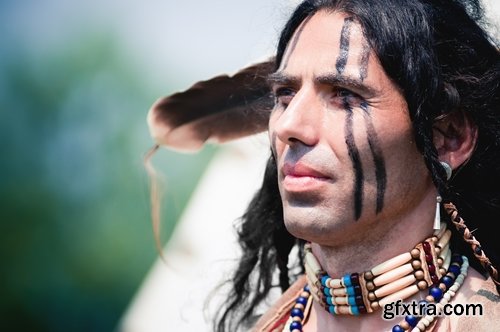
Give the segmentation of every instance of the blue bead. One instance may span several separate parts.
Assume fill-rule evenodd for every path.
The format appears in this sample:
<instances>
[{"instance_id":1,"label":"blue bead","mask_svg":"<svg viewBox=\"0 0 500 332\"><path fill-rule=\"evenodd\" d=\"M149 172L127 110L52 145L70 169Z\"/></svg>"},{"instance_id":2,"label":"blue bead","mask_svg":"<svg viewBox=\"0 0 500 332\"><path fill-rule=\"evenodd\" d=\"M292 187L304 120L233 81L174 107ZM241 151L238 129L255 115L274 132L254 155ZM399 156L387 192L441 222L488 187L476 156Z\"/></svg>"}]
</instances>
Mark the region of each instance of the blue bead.
<instances>
[{"instance_id":1,"label":"blue bead","mask_svg":"<svg viewBox=\"0 0 500 332\"><path fill-rule=\"evenodd\" d=\"M427 311L427 309L428 301L424 300L420 300L418 303L420 309L421 308L423 310L422 315L426 315Z\"/></svg>"},{"instance_id":2,"label":"blue bead","mask_svg":"<svg viewBox=\"0 0 500 332\"><path fill-rule=\"evenodd\" d=\"M452 278L448 276L444 276L441 278L441 282L444 283L447 289L451 287L452 286L454 282L453 278Z\"/></svg>"},{"instance_id":3,"label":"blue bead","mask_svg":"<svg viewBox=\"0 0 500 332\"><path fill-rule=\"evenodd\" d=\"M324 294L327 296L331 296L330 289L331 288L325 287L323 290Z\"/></svg>"},{"instance_id":4,"label":"blue bead","mask_svg":"<svg viewBox=\"0 0 500 332\"><path fill-rule=\"evenodd\" d=\"M354 296L355 294L354 287L347 287L346 290L348 296Z\"/></svg>"},{"instance_id":5,"label":"blue bead","mask_svg":"<svg viewBox=\"0 0 500 332\"><path fill-rule=\"evenodd\" d=\"M403 332L405 331L400 325L396 325L392 328L392 332Z\"/></svg>"},{"instance_id":6,"label":"blue bead","mask_svg":"<svg viewBox=\"0 0 500 332\"><path fill-rule=\"evenodd\" d=\"M348 304L351 306L356 306L356 301L354 296L348 296Z\"/></svg>"},{"instance_id":7,"label":"blue bead","mask_svg":"<svg viewBox=\"0 0 500 332\"><path fill-rule=\"evenodd\" d=\"M309 293L310 293L310 289L308 284L306 284L303 289L305 291Z\"/></svg>"},{"instance_id":8,"label":"blue bead","mask_svg":"<svg viewBox=\"0 0 500 332\"><path fill-rule=\"evenodd\" d=\"M346 275L342 277L343 281L345 287L349 287L352 286L351 279L349 274Z\"/></svg>"},{"instance_id":9,"label":"blue bead","mask_svg":"<svg viewBox=\"0 0 500 332\"><path fill-rule=\"evenodd\" d=\"M327 296L326 299L327 304L332 305L334 304L332 300L332 297L331 296Z\"/></svg>"},{"instance_id":10,"label":"blue bead","mask_svg":"<svg viewBox=\"0 0 500 332\"><path fill-rule=\"evenodd\" d=\"M353 315L357 315L356 316L360 314L359 309L357 306L353 306L352 308L351 306L351 311Z\"/></svg>"},{"instance_id":11,"label":"blue bead","mask_svg":"<svg viewBox=\"0 0 500 332\"><path fill-rule=\"evenodd\" d=\"M418 318L412 315L408 315L405 317L405 321L412 327L415 327L417 324L419 320Z\"/></svg>"},{"instance_id":12,"label":"blue bead","mask_svg":"<svg viewBox=\"0 0 500 332\"><path fill-rule=\"evenodd\" d=\"M457 276L460 274L460 267L456 265L450 265L449 269L448 270L448 271L453 273L456 277Z\"/></svg>"},{"instance_id":13,"label":"blue bead","mask_svg":"<svg viewBox=\"0 0 500 332\"><path fill-rule=\"evenodd\" d=\"M443 295L443 294L442 290L438 287L431 287L429 293L435 300L435 302L439 302L441 299Z\"/></svg>"},{"instance_id":14,"label":"blue bead","mask_svg":"<svg viewBox=\"0 0 500 332\"><path fill-rule=\"evenodd\" d=\"M299 296L296 300L296 303L303 304L305 306L307 303L307 299L303 297Z\"/></svg>"},{"instance_id":15,"label":"blue bead","mask_svg":"<svg viewBox=\"0 0 500 332\"><path fill-rule=\"evenodd\" d=\"M294 321L290 324L290 331L293 331L295 329L302 331L302 324L300 322Z\"/></svg>"},{"instance_id":16,"label":"blue bead","mask_svg":"<svg viewBox=\"0 0 500 332\"><path fill-rule=\"evenodd\" d=\"M326 274L325 277L324 275L321 279L321 284L326 287L327 287L327 284L326 283L329 278Z\"/></svg>"},{"instance_id":17,"label":"blue bead","mask_svg":"<svg viewBox=\"0 0 500 332\"><path fill-rule=\"evenodd\" d=\"M459 264L460 265L464 264L463 263L463 259L461 255L455 254L454 254L451 259L451 262L454 262Z\"/></svg>"},{"instance_id":18,"label":"blue bead","mask_svg":"<svg viewBox=\"0 0 500 332\"><path fill-rule=\"evenodd\" d=\"M329 314L335 315L335 307L334 305L330 305L328 308L328 311L331 313Z\"/></svg>"},{"instance_id":19,"label":"blue bead","mask_svg":"<svg viewBox=\"0 0 500 332\"><path fill-rule=\"evenodd\" d=\"M294 317L300 317L302 319L304 317L303 312L302 310L297 308L293 308L291 312L291 316Z\"/></svg>"}]
</instances>

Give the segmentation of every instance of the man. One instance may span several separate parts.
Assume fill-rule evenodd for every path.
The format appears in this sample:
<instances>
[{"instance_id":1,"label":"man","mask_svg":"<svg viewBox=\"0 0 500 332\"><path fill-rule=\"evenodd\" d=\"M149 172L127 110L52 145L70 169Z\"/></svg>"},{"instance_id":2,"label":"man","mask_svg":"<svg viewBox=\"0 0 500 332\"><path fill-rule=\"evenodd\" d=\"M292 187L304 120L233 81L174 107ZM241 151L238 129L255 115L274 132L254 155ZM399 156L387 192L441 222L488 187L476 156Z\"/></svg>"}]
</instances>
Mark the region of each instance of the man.
<instances>
[{"instance_id":1,"label":"man","mask_svg":"<svg viewBox=\"0 0 500 332\"><path fill-rule=\"evenodd\" d=\"M496 267L500 250L493 231L500 214L499 202L500 114L498 109L500 66L498 48L478 23L481 18L480 4L474 1L428 1L378 0L322 1L306 0L298 6L282 32L272 72L267 77L274 101L268 127L272 153L262 185L242 218L239 235L244 253L233 279L233 290L217 325L220 332L250 325L258 305L263 302L276 280L285 293L253 326L257 331L281 331L434 330L438 331L483 330L499 325L499 279ZM182 94L171 96L155 104L149 117L152 133L159 144L176 147L197 147L209 138L223 140L262 130L262 114L269 114L269 96L261 78L270 71L267 62L221 80L241 90L227 92L230 102L204 103L205 110L191 106L188 101L198 87ZM458 313L440 315L430 309L454 308L467 303L476 304L483 311L467 316ZM288 258L294 247L299 249L298 269ZM203 88L221 88L220 80L202 82Z\"/></svg>"}]
</instances>

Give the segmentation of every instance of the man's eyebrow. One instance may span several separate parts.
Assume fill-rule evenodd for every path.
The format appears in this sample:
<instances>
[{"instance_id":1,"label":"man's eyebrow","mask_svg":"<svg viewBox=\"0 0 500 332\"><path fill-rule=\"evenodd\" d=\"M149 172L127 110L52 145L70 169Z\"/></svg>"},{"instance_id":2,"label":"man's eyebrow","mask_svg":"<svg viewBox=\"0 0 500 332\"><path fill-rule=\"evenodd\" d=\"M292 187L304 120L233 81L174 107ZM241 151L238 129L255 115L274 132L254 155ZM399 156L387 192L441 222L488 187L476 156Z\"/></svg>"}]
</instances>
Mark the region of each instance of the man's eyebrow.
<instances>
[{"instance_id":1,"label":"man's eyebrow","mask_svg":"<svg viewBox=\"0 0 500 332\"><path fill-rule=\"evenodd\" d=\"M350 88L364 94L371 95L375 94L376 89L372 87L365 84L361 79L347 75L343 74L342 75L335 73L326 73L328 74L323 74L315 78L315 81L320 84L333 85L338 85L346 88Z\"/></svg>"},{"instance_id":2,"label":"man's eyebrow","mask_svg":"<svg viewBox=\"0 0 500 332\"><path fill-rule=\"evenodd\" d=\"M290 85L294 86L299 84L301 80L297 77L291 76L286 74L282 72L275 72L269 75L268 75L267 79L269 86L278 85L286 85L290 86Z\"/></svg>"},{"instance_id":3,"label":"man's eyebrow","mask_svg":"<svg viewBox=\"0 0 500 332\"><path fill-rule=\"evenodd\" d=\"M315 78L315 83L335 86L339 86L347 88L351 88L357 92L367 95L368 97L376 93L376 89L372 87L365 84L361 79L343 74L341 75L337 73L329 73L320 75ZM297 77L288 75L282 72L276 72L269 75L267 79L269 86L277 85L294 86L300 85L301 80Z\"/></svg>"}]
</instances>

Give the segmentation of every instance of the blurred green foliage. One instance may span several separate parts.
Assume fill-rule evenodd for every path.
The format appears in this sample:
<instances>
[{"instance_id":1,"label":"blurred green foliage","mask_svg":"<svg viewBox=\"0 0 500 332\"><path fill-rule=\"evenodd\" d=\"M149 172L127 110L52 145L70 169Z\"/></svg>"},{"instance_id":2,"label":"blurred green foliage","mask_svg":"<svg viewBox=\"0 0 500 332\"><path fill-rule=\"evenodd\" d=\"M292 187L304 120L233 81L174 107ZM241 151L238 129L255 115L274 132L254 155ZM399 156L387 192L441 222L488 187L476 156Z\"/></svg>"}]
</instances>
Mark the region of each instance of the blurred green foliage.
<instances>
[{"instance_id":1,"label":"blurred green foliage","mask_svg":"<svg viewBox=\"0 0 500 332\"><path fill-rule=\"evenodd\" d=\"M61 42L61 46L43 54L35 53L27 45L19 44L2 50L0 61L0 136L2 141L0 167L0 209L2 268L0 275L0 323L3 331L112 331L153 263L157 258L149 210L148 179L141 159L152 144L145 120L147 110L155 99L164 93L149 90L138 64L127 58L126 53L111 36L102 33L79 36ZM174 225L205 166L216 150L212 146L195 155L181 155L164 149L152 160L164 177L167 191L162 199L163 210L162 241L166 241ZM171 193L167 188L177 188Z\"/></svg>"}]
</instances>

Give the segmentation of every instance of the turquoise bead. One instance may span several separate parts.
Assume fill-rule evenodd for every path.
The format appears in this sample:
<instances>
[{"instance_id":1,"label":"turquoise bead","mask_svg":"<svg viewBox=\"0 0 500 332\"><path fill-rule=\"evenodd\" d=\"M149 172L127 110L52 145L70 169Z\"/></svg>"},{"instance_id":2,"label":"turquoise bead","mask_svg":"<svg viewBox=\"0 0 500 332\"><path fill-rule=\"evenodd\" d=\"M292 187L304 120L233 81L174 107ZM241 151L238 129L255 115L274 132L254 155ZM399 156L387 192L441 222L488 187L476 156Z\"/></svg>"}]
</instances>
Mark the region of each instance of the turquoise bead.
<instances>
[{"instance_id":1,"label":"turquoise bead","mask_svg":"<svg viewBox=\"0 0 500 332\"><path fill-rule=\"evenodd\" d=\"M330 305L328 308L330 314L335 315L335 307L334 305Z\"/></svg>"},{"instance_id":2,"label":"turquoise bead","mask_svg":"<svg viewBox=\"0 0 500 332\"><path fill-rule=\"evenodd\" d=\"M350 275L348 274L349 275L345 275L342 279L345 287L349 287L352 286Z\"/></svg>"}]
</instances>

